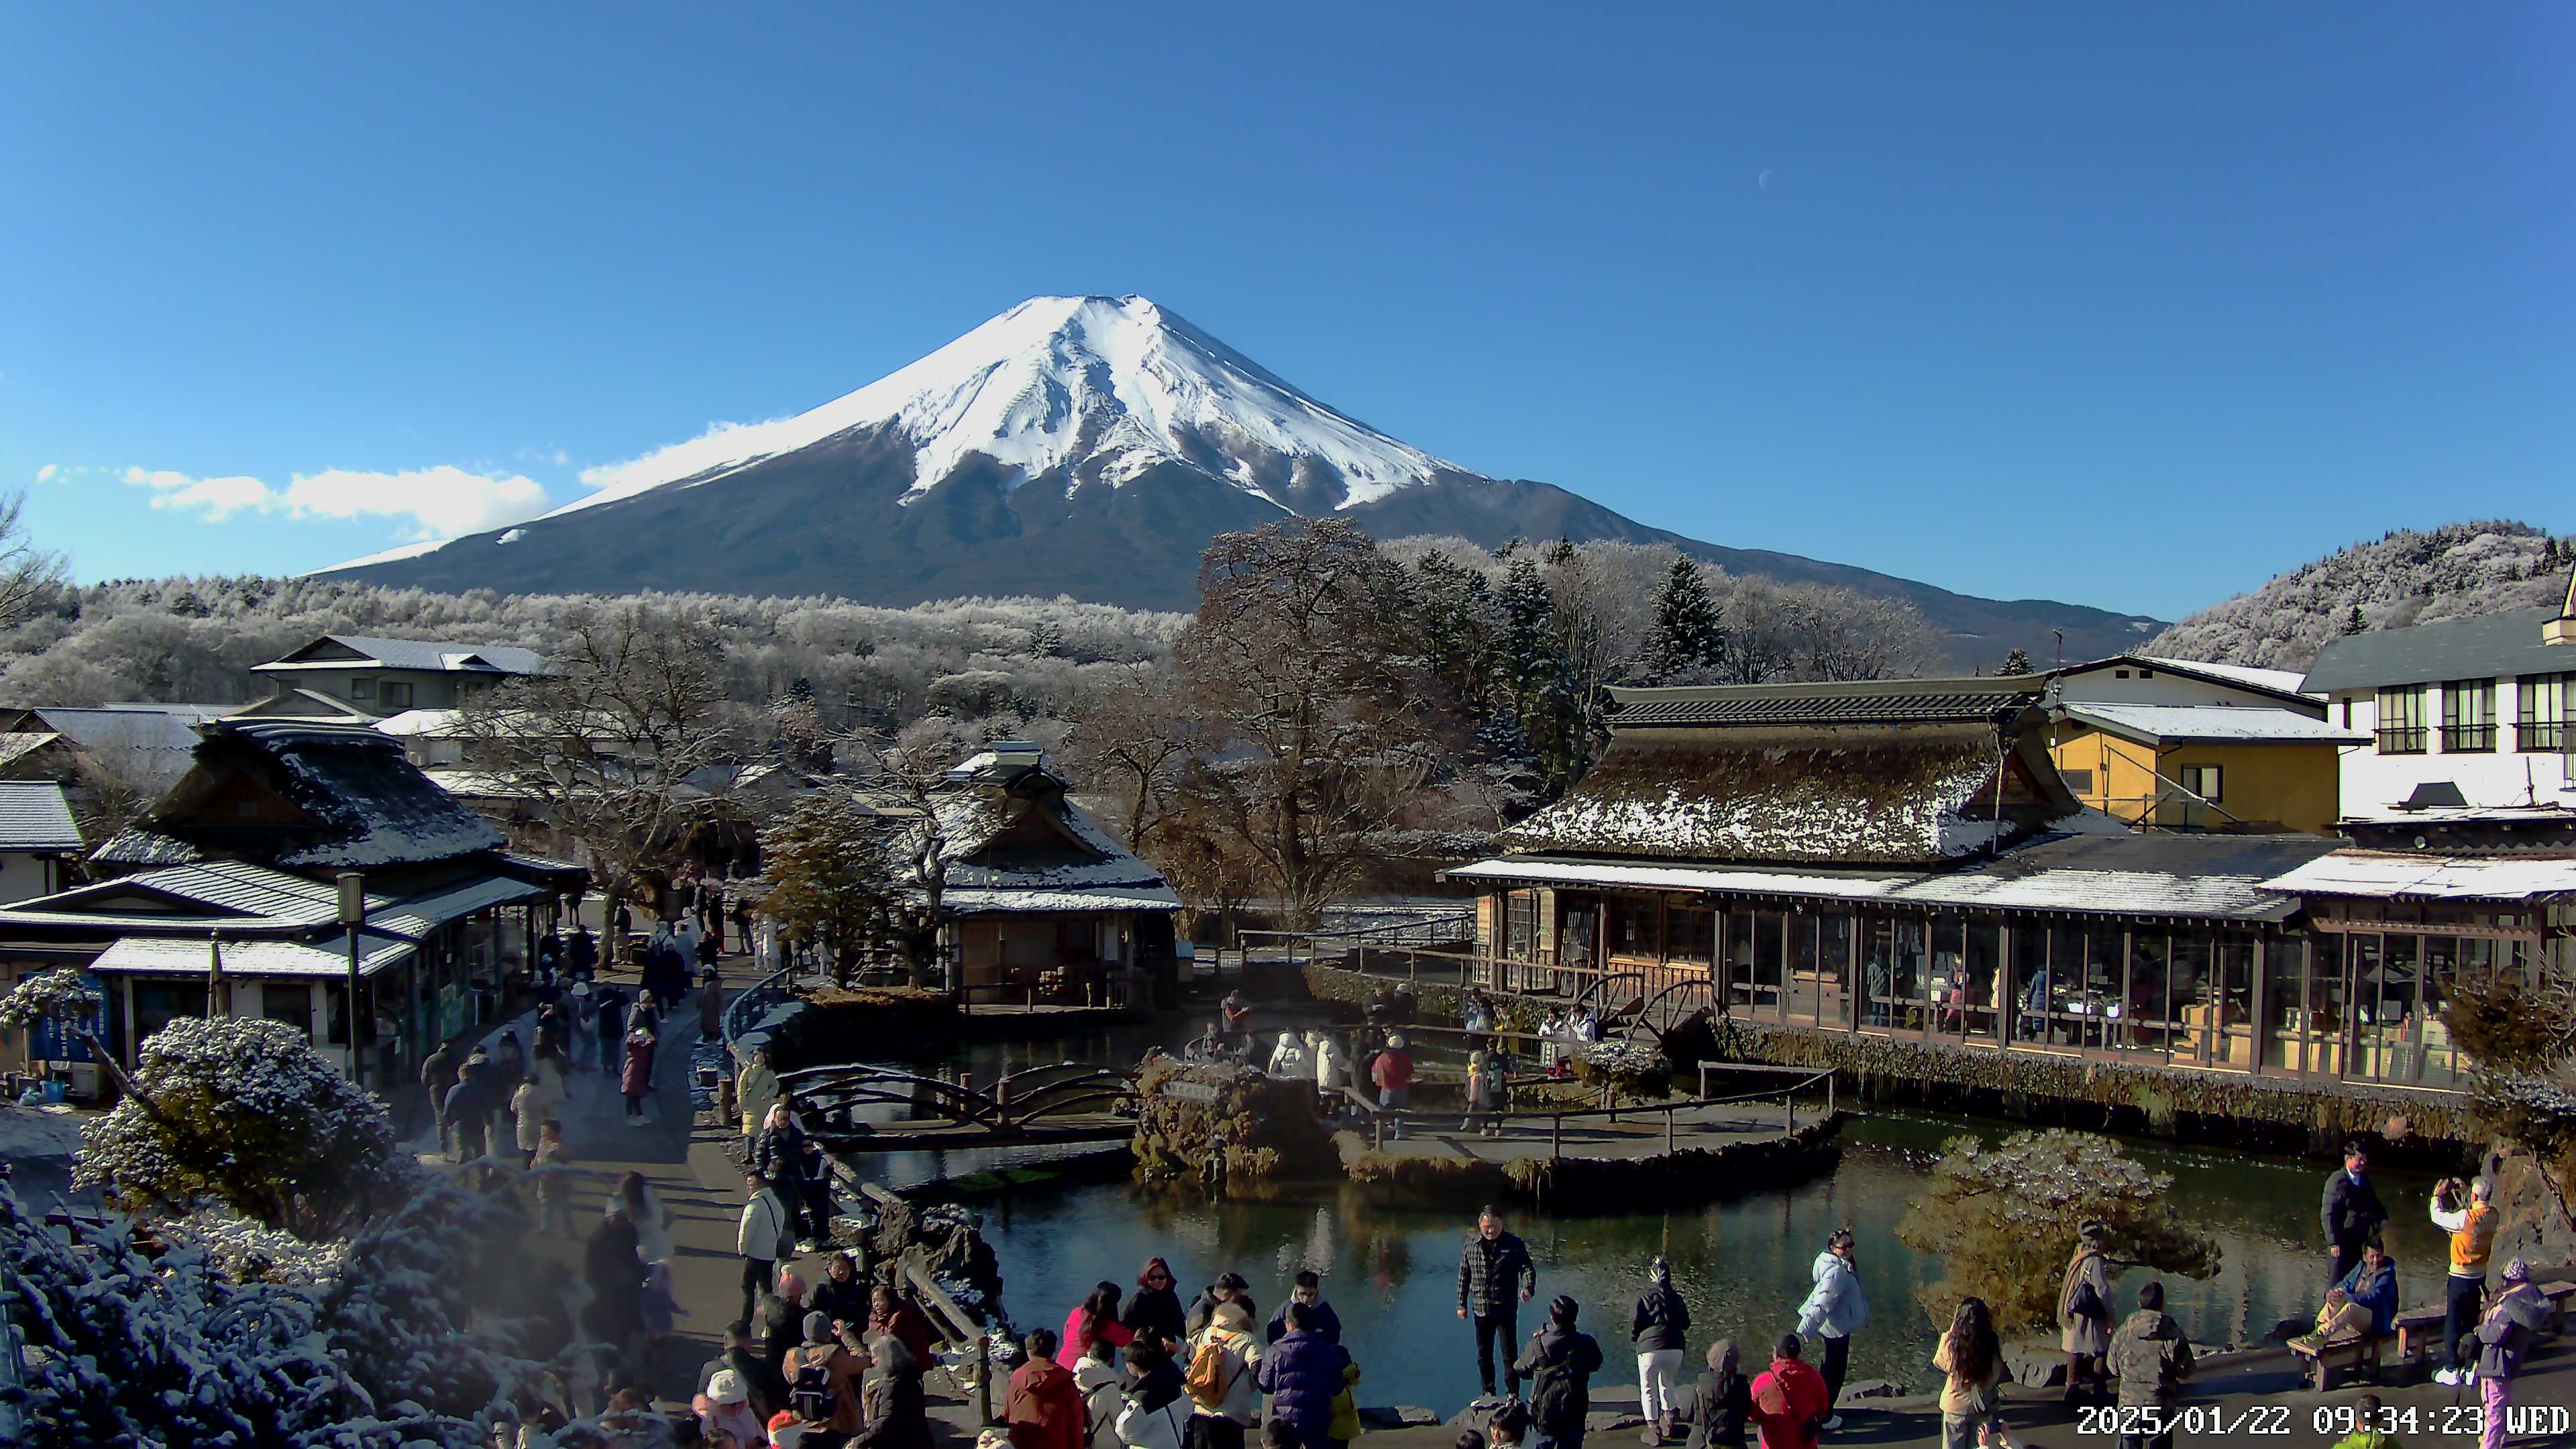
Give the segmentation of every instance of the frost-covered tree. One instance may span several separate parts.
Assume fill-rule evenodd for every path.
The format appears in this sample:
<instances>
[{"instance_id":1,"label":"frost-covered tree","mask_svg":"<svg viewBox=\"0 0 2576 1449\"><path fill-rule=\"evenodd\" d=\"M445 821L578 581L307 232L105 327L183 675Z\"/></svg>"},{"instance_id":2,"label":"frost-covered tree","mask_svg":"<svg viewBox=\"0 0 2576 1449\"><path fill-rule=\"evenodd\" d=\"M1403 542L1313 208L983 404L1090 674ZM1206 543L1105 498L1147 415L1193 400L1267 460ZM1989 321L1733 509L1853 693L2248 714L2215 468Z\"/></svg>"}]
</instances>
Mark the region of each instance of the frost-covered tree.
<instances>
[{"instance_id":1,"label":"frost-covered tree","mask_svg":"<svg viewBox=\"0 0 2576 1449\"><path fill-rule=\"evenodd\" d=\"M940 918L937 902L945 878L934 818L908 797L892 812L862 800L850 790L834 784L806 796L762 836L763 855L772 887L762 907L792 932L827 945L838 984L847 985L849 970L865 949L887 947L906 962L915 986L925 985L938 957ZM922 880L926 855L930 879Z\"/></svg>"},{"instance_id":2,"label":"frost-covered tree","mask_svg":"<svg viewBox=\"0 0 2576 1449\"><path fill-rule=\"evenodd\" d=\"M2032 662L2026 650L2016 647L2009 652L1998 669L1998 674L2002 676L2012 676L2027 675L2033 672Z\"/></svg>"},{"instance_id":3,"label":"frost-covered tree","mask_svg":"<svg viewBox=\"0 0 2576 1449\"><path fill-rule=\"evenodd\" d=\"M1965 1135L1947 1141L1929 1190L1918 1195L1896 1234L1908 1247L1943 1258L1945 1276L1922 1290L1922 1304L1936 1322L1946 1322L1961 1297L1974 1295L1987 1301L1998 1329L2007 1333L2054 1323L2059 1287L2084 1219L2099 1219L2110 1231L2106 1252L2116 1262L2197 1279L2215 1275L2221 1256L2216 1243L2188 1226L2173 1195L2171 1175L2149 1172L2105 1136L2056 1130L2012 1133L1998 1145Z\"/></svg>"},{"instance_id":4,"label":"frost-covered tree","mask_svg":"<svg viewBox=\"0 0 2576 1449\"><path fill-rule=\"evenodd\" d=\"M1559 793L1579 775L1585 763L1583 705L1564 646L1555 599L1535 557L1523 550L1511 558L1498 602L1498 630L1493 651L1497 688L1530 745L1548 795Z\"/></svg>"},{"instance_id":5,"label":"frost-covered tree","mask_svg":"<svg viewBox=\"0 0 2576 1449\"><path fill-rule=\"evenodd\" d=\"M104 1066L125 1096L134 1097L136 1088L96 1033L103 999L76 968L64 967L22 978L5 996L0 996L0 1026L24 1031L46 1022L78 1039L90 1052L92 1060Z\"/></svg>"},{"instance_id":6,"label":"frost-covered tree","mask_svg":"<svg viewBox=\"0 0 2576 1449\"><path fill-rule=\"evenodd\" d=\"M2341 636L2349 637L2367 632L2369 624L2362 608L2357 602L2350 609L2343 619L2338 632Z\"/></svg>"},{"instance_id":7,"label":"frost-covered tree","mask_svg":"<svg viewBox=\"0 0 2576 1449\"><path fill-rule=\"evenodd\" d=\"M37 548L31 541L23 518L24 490L13 490L0 495L0 626L14 625L34 615L62 585L65 569L63 555Z\"/></svg>"},{"instance_id":8,"label":"frost-covered tree","mask_svg":"<svg viewBox=\"0 0 2576 1449\"><path fill-rule=\"evenodd\" d=\"M328 1237L401 1199L412 1179L396 1149L396 1135L379 1105L309 1047L302 1034L281 1023L235 1018L175 1020L143 1041L132 1095L86 1126L75 1184L104 1186L130 1208L182 1212L202 1197L215 1199L264 1224L310 1238Z\"/></svg>"},{"instance_id":9,"label":"frost-covered tree","mask_svg":"<svg viewBox=\"0 0 2576 1449\"><path fill-rule=\"evenodd\" d=\"M1638 683L1653 685L1699 683L1718 667L1724 647L1721 619L1696 562L1676 555L1654 599L1652 621L1634 673Z\"/></svg>"}]
</instances>

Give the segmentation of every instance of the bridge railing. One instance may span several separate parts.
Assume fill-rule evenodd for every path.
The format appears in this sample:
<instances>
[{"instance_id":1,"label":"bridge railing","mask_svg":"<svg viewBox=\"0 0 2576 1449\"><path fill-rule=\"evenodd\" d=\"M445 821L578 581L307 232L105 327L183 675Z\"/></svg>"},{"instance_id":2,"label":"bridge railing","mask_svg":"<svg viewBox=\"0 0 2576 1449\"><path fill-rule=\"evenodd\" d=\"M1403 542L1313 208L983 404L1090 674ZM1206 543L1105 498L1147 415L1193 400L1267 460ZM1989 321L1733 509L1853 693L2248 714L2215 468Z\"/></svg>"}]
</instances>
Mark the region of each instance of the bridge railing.
<instances>
[{"instance_id":1,"label":"bridge railing","mask_svg":"<svg viewBox=\"0 0 2576 1449\"><path fill-rule=\"evenodd\" d=\"M739 1060L736 1044L771 1007L795 999L791 981L797 968L791 966L776 972L741 990L726 1004L722 1019L722 1035L729 1052Z\"/></svg>"},{"instance_id":2,"label":"bridge railing","mask_svg":"<svg viewBox=\"0 0 2576 1449\"><path fill-rule=\"evenodd\" d=\"M1675 1152L1678 1140L1676 1113L1778 1099L1781 1105L1783 1133L1797 1131L1797 1097L1822 1083L1826 1098L1825 1116L1830 1119L1837 1111L1834 1069L1813 1070L1762 1064L1704 1062L1700 1064L1700 1091L1695 1097L1659 1102L1630 1103L1560 1110L1507 1111L1485 1114L1503 1124L1547 1122L1550 1131L1550 1157L1561 1157L1564 1123L1597 1117L1616 1121L1621 1114L1640 1117L1664 1114L1665 1155ZM1460 1115L1454 1112L1380 1107L1353 1092L1351 1100L1367 1111L1374 1145L1383 1146L1388 1123L1403 1125ZM1708 1093L1708 1072L1725 1071L1797 1076L1790 1084L1712 1097Z\"/></svg>"},{"instance_id":3,"label":"bridge railing","mask_svg":"<svg viewBox=\"0 0 2576 1449\"><path fill-rule=\"evenodd\" d=\"M997 1136L1010 1135L1046 1118L1113 1110L1136 1092L1134 1074L1077 1063L1037 1065L999 1078L988 1092L963 1081L875 1066L821 1066L780 1074L781 1086L795 1096L809 1116L848 1128L851 1109L865 1104L902 1107L915 1116L980 1126Z\"/></svg>"}]
</instances>

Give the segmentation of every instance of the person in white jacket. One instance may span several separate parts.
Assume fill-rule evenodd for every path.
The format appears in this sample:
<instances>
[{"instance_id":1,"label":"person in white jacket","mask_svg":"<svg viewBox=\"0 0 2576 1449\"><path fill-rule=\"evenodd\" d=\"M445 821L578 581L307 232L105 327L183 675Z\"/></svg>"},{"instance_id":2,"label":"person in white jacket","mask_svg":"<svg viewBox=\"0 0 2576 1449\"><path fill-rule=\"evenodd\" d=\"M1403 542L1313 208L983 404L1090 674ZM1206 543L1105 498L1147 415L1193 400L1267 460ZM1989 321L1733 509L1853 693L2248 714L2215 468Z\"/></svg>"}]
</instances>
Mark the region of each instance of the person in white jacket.
<instances>
[{"instance_id":1,"label":"person in white jacket","mask_svg":"<svg viewBox=\"0 0 2576 1449\"><path fill-rule=\"evenodd\" d=\"M1350 1082L1351 1062L1338 1037L1328 1033L1319 1033L1313 1055L1315 1075L1320 1107L1328 1119L1338 1113Z\"/></svg>"},{"instance_id":2,"label":"person in white jacket","mask_svg":"<svg viewBox=\"0 0 2576 1449\"><path fill-rule=\"evenodd\" d=\"M1822 1337L1825 1351L1818 1369L1827 1383L1829 1409L1838 1396L1847 1371L1850 1335L1869 1323L1869 1313L1866 1296L1856 1269L1853 1233L1848 1227L1836 1229L1812 1266L1813 1287L1798 1316L1797 1331L1802 1338ZM1822 1426L1829 1431L1840 1424L1838 1414Z\"/></svg>"},{"instance_id":3,"label":"person in white jacket","mask_svg":"<svg viewBox=\"0 0 2576 1449\"><path fill-rule=\"evenodd\" d=\"M1275 1079L1292 1080L1305 1078L1312 1072L1306 1051L1294 1030L1281 1030L1268 1064L1267 1074Z\"/></svg>"},{"instance_id":4,"label":"person in white jacket","mask_svg":"<svg viewBox=\"0 0 2576 1449\"><path fill-rule=\"evenodd\" d=\"M747 1199L738 1228L738 1252L742 1259L743 1320L752 1320L759 1295L770 1286L777 1262L795 1255L793 1216L768 1179L757 1173L748 1173L745 1179Z\"/></svg>"},{"instance_id":5,"label":"person in white jacket","mask_svg":"<svg viewBox=\"0 0 2576 1449\"><path fill-rule=\"evenodd\" d=\"M1191 1404L1180 1388L1177 1370L1159 1381L1151 1373L1159 1350L1139 1341L1125 1349L1120 1401L1114 1427L1116 1436L1125 1449L1182 1449L1185 1425L1191 1414Z\"/></svg>"},{"instance_id":6,"label":"person in white jacket","mask_svg":"<svg viewBox=\"0 0 2576 1449\"><path fill-rule=\"evenodd\" d=\"M1116 1425L1122 1408L1124 1377L1115 1362L1118 1349L1096 1334L1074 1365L1075 1384L1085 1403L1088 1432L1087 1449L1121 1449Z\"/></svg>"}]
</instances>

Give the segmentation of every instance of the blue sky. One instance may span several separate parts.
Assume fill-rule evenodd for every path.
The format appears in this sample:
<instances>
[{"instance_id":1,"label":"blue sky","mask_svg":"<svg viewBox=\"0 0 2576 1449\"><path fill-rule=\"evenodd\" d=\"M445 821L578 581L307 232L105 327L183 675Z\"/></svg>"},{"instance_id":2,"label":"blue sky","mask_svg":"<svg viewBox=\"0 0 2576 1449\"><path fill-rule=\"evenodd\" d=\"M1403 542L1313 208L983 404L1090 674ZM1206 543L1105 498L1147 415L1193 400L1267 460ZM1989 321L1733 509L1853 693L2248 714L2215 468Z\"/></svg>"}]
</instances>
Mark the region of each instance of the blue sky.
<instances>
[{"instance_id":1,"label":"blue sky","mask_svg":"<svg viewBox=\"0 0 2576 1449\"><path fill-rule=\"evenodd\" d=\"M1250 6L615 7L8 7L0 42L17 61L0 109L0 484L27 487L33 525L84 576L309 569L424 534L490 525L584 493L578 474L731 421L790 414L874 379L1033 293L1146 293L1355 417L1476 470L1549 480L1686 535L1853 562L1985 595L2053 597L2172 616L2383 528L2499 514L2576 531L2576 88L2566 84L2576 8L2394 5L1562 7Z\"/></svg>"}]
</instances>

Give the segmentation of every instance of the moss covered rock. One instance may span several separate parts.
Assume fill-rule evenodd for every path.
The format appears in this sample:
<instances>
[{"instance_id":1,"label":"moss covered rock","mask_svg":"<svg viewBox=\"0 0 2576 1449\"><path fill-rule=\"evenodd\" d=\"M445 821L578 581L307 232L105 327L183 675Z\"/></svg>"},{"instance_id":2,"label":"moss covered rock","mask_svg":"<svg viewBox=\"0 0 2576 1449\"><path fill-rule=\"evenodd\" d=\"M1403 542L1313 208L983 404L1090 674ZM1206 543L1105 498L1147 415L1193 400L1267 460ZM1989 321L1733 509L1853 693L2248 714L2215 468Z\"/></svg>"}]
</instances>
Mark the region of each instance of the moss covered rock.
<instances>
[{"instance_id":1,"label":"moss covered rock","mask_svg":"<svg viewBox=\"0 0 2576 1449\"><path fill-rule=\"evenodd\" d=\"M1131 1145L1140 1178L1159 1180L1198 1176L1207 1167L1212 1144L1221 1138L1225 1146L1224 1171L1229 1179L1284 1180L1327 1178L1338 1173L1338 1157L1316 1111L1314 1087L1303 1081L1277 1081L1235 1064L1191 1064L1160 1055L1148 1061L1138 1080L1139 1123Z\"/></svg>"}]
</instances>

